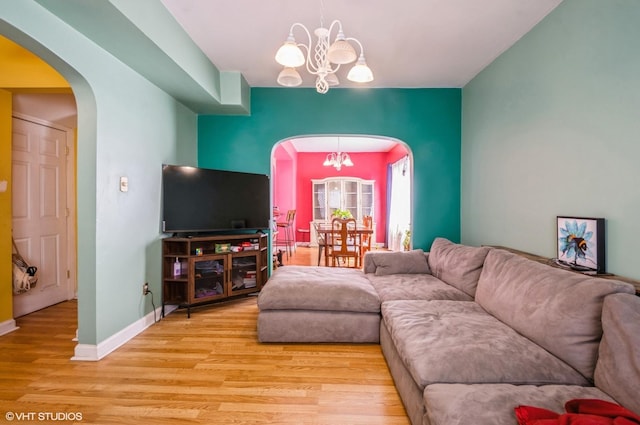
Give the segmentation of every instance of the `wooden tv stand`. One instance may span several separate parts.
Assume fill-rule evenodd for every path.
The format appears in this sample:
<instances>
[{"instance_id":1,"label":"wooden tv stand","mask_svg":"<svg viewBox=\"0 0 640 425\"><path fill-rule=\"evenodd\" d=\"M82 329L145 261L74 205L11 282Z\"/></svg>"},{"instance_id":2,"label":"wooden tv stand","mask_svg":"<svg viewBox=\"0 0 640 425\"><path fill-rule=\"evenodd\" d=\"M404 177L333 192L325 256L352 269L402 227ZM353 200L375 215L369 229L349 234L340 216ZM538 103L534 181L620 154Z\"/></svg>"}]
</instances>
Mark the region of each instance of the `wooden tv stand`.
<instances>
[{"instance_id":1,"label":"wooden tv stand","mask_svg":"<svg viewBox=\"0 0 640 425\"><path fill-rule=\"evenodd\" d=\"M259 292L268 279L268 234L252 233L186 237L169 237L162 240L162 314L164 318L166 304L176 305L180 308L187 308L187 317L190 317L191 307L222 300L241 295ZM175 271L176 260L179 265Z\"/></svg>"}]
</instances>

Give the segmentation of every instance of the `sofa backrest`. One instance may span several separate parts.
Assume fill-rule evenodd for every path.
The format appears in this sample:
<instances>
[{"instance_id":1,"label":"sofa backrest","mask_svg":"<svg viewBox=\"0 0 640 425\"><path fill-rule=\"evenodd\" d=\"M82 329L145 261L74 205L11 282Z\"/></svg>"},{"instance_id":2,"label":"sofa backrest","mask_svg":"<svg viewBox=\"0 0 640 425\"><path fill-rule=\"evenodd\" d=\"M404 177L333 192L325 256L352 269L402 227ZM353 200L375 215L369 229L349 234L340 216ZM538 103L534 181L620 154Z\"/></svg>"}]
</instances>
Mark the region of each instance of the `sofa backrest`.
<instances>
[{"instance_id":1,"label":"sofa backrest","mask_svg":"<svg viewBox=\"0 0 640 425\"><path fill-rule=\"evenodd\" d=\"M391 252L393 251L366 252L364 259L364 265L363 269L365 274L370 273L380 276L398 274L431 274L427 258L429 254L420 249L414 249L416 250Z\"/></svg>"},{"instance_id":2,"label":"sofa backrest","mask_svg":"<svg viewBox=\"0 0 640 425\"><path fill-rule=\"evenodd\" d=\"M604 301L602 317L603 336L599 349L599 355L595 371L595 385L625 407L640 414L640 297L626 294L615 294L606 297Z\"/></svg>"},{"instance_id":3,"label":"sofa backrest","mask_svg":"<svg viewBox=\"0 0 640 425\"><path fill-rule=\"evenodd\" d=\"M478 280L486 257L491 248L487 247L476 247L456 244L444 238L436 238L433 243L429 252L428 259L428 264L433 276L462 291L473 297L475 296Z\"/></svg>"},{"instance_id":4,"label":"sofa backrest","mask_svg":"<svg viewBox=\"0 0 640 425\"><path fill-rule=\"evenodd\" d=\"M477 288L476 300L485 310L520 333L563 360L592 381L602 334L601 316L603 303L605 296L616 293L635 293L634 286L613 280L597 278L549 266L500 249L492 249L486 257Z\"/></svg>"}]
</instances>

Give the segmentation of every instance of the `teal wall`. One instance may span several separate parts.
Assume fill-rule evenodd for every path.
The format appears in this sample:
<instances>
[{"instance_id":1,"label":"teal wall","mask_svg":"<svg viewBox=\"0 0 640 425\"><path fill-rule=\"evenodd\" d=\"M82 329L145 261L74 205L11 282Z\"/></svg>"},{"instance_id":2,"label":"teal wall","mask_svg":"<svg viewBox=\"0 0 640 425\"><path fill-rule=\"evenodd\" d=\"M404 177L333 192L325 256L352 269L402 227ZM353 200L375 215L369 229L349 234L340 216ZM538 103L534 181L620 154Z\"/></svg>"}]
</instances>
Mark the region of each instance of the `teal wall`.
<instances>
[{"instance_id":1,"label":"teal wall","mask_svg":"<svg viewBox=\"0 0 640 425\"><path fill-rule=\"evenodd\" d=\"M551 257L556 256L555 219L557 215L606 217L608 271L636 279L640 278L635 249L640 229L638 214L640 207L640 168L636 165L640 154L640 24L640 3L636 0L565 0L544 20L468 84L463 90L461 229L463 242L474 244L500 244Z\"/></svg>"},{"instance_id":2,"label":"teal wall","mask_svg":"<svg viewBox=\"0 0 640 425\"><path fill-rule=\"evenodd\" d=\"M3 0L0 4L0 33L35 53L57 69L71 83L78 107L78 140L77 159L79 338L81 344L95 345L127 327L151 311L150 297L142 297L142 284L147 280L156 296L156 306L160 301L161 235L159 227L160 217L161 163L197 164L196 115L33 1L8 2ZM128 176L130 189L128 193L119 192L119 176Z\"/></svg>"},{"instance_id":3,"label":"teal wall","mask_svg":"<svg viewBox=\"0 0 640 425\"><path fill-rule=\"evenodd\" d=\"M198 116L198 164L203 167L269 174L272 148L275 144L284 139L301 135L330 134L361 134L394 137L407 143L413 153L414 169L413 237L414 247L428 249L434 237L443 236L457 241L460 237L460 169L461 89L332 89L325 95L318 94L314 89L254 88L251 92L252 111L250 116Z\"/></svg>"}]
</instances>

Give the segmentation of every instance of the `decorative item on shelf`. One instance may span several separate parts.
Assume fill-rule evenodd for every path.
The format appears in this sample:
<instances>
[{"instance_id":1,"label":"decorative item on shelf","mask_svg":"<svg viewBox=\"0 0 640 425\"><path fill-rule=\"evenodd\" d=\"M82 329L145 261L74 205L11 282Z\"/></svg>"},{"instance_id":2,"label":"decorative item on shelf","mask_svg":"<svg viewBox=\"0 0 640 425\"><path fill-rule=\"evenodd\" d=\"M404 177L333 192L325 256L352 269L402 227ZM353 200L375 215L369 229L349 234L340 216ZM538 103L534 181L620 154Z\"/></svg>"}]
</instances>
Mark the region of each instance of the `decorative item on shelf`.
<instances>
[{"instance_id":1,"label":"decorative item on shelf","mask_svg":"<svg viewBox=\"0 0 640 425\"><path fill-rule=\"evenodd\" d=\"M343 210L339 209L333 210L332 217L342 219L353 218L351 211L347 209Z\"/></svg>"},{"instance_id":2,"label":"decorative item on shelf","mask_svg":"<svg viewBox=\"0 0 640 425\"><path fill-rule=\"evenodd\" d=\"M219 244L215 244L215 253L227 253L231 251L231 244L229 243L221 243Z\"/></svg>"},{"instance_id":3,"label":"decorative item on shelf","mask_svg":"<svg viewBox=\"0 0 640 425\"><path fill-rule=\"evenodd\" d=\"M353 37L346 37L343 31L341 21L333 20L328 29L324 27L322 5L321 6L320 27L313 32L317 39L312 56L312 37L306 26L300 23L295 23L291 26L287 40L278 50L275 57L276 61L285 67L278 76L277 81L281 86L292 87L299 86L302 82L302 78L296 68L306 64L307 72L316 76L315 84L317 92L323 94L327 92L330 86L340 85L336 72L344 65L357 61L346 76L348 80L359 83L365 83L373 81L373 73L366 63L362 43ZM297 26L307 34L308 43L297 43L292 32ZM335 41L330 46L330 39L333 32L336 32ZM359 46L359 55L357 54L353 44ZM301 47L306 51L306 55L302 52Z\"/></svg>"},{"instance_id":4,"label":"decorative item on shelf","mask_svg":"<svg viewBox=\"0 0 640 425\"><path fill-rule=\"evenodd\" d=\"M182 272L182 265L177 256L173 265L173 276L176 277L181 276Z\"/></svg>"},{"instance_id":5,"label":"decorative item on shelf","mask_svg":"<svg viewBox=\"0 0 640 425\"><path fill-rule=\"evenodd\" d=\"M402 244L403 242L403 247L405 251L409 251L410 250L411 236L411 231L407 229L404 233L404 238Z\"/></svg>"},{"instance_id":6,"label":"decorative item on shelf","mask_svg":"<svg viewBox=\"0 0 640 425\"><path fill-rule=\"evenodd\" d=\"M243 283L245 288L252 288L256 286L257 279L256 277L257 275L255 270L253 271L247 271L243 279Z\"/></svg>"},{"instance_id":7,"label":"decorative item on shelf","mask_svg":"<svg viewBox=\"0 0 640 425\"><path fill-rule=\"evenodd\" d=\"M561 264L576 270L584 272L605 273L605 218L599 218L557 216L557 234L558 238L557 253L557 261Z\"/></svg>"},{"instance_id":8,"label":"decorative item on shelf","mask_svg":"<svg viewBox=\"0 0 640 425\"><path fill-rule=\"evenodd\" d=\"M323 166L334 166L339 172L343 166L350 167L354 165L348 153L340 151L340 136L337 139L337 152L332 152L327 155L324 162L323 161Z\"/></svg>"}]
</instances>

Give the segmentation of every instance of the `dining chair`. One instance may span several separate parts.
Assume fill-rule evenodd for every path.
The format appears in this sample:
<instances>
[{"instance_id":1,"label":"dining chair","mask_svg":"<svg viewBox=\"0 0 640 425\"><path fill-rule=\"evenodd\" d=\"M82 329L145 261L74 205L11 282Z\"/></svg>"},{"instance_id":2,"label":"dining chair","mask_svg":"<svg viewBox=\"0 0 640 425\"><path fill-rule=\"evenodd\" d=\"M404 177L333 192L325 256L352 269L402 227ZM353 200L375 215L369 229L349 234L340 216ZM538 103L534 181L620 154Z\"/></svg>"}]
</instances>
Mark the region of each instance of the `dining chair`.
<instances>
[{"instance_id":1,"label":"dining chair","mask_svg":"<svg viewBox=\"0 0 640 425\"><path fill-rule=\"evenodd\" d=\"M324 233L321 232L319 228L319 224L316 222L312 222L313 225L317 236L318 250L318 254L317 265L320 266L321 258L323 253L327 248L326 242L325 240ZM327 265L329 264L324 264Z\"/></svg>"},{"instance_id":2,"label":"dining chair","mask_svg":"<svg viewBox=\"0 0 640 425\"><path fill-rule=\"evenodd\" d=\"M359 237L356 231L356 220L352 218L347 219L335 218L332 221L332 231L328 234L331 239L325 242L330 246L331 251L329 254L332 260L332 267L336 267L336 263L340 266L340 260L344 260L346 265L350 268L350 258L354 258L354 267L359 268L360 248Z\"/></svg>"},{"instance_id":3,"label":"dining chair","mask_svg":"<svg viewBox=\"0 0 640 425\"><path fill-rule=\"evenodd\" d=\"M295 244L294 231L293 226L293 222L296 214L296 210L288 210L286 216L285 221L275 223L278 229L278 233L283 232L283 238L278 240L277 244L281 244L285 245L285 250L287 254L287 259L292 254L292 250L296 250Z\"/></svg>"},{"instance_id":4,"label":"dining chair","mask_svg":"<svg viewBox=\"0 0 640 425\"><path fill-rule=\"evenodd\" d=\"M371 233L365 233L361 235L360 244L360 264L363 264L363 260L364 256L371 248L371 242L372 237ZM373 227L372 216L363 216L363 228L371 230Z\"/></svg>"}]
</instances>

